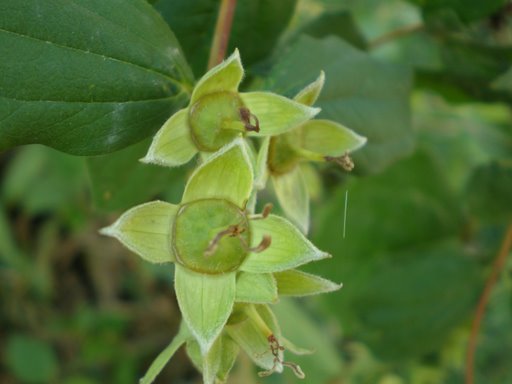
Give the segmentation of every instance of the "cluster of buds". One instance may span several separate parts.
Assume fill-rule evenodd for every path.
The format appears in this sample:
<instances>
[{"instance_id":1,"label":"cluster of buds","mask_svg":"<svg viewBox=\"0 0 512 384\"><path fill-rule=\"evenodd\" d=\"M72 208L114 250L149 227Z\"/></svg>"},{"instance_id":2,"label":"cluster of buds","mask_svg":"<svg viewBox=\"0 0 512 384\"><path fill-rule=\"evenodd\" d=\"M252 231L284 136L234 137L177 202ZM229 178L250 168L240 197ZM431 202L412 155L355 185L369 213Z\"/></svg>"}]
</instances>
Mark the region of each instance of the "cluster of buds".
<instances>
[{"instance_id":1,"label":"cluster of buds","mask_svg":"<svg viewBox=\"0 0 512 384\"><path fill-rule=\"evenodd\" d=\"M223 383L242 348L261 369L260 376L266 376L289 367L300 379L305 376L299 366L284 359L284 350L299 351L283 335L270 306L278 301L280 296L305 296L338 290L340 285L320 277L300 271L297 267L330 256L315 247L303 234L307 228L294 212L291 216L293 223L282 217L271 214L271 205L265 205L261 214L255 211L257 193L269 173L272 177L279 202L283 202L283 177L292 189L301 176L298 165L301 160L349 162L348 153L364 144L364 139L339 124L322 120L311 120L320 109L311 107L320 91L324 75L292 100L269 92L239 93L238 88L244 73L239 56L237 50L233 55L203 76L194 88L189 106L173 115L156 135L143 161L172 167L184 164L200 152L200 163L188 180L181 200L178 204L156 201L137 206L124 213L114 224L101 230L102 234L114 237L145 260L154 263L174 263L174 282L177 299L183 320L178 334L171 343L157 358L140 383L151 383L176 350L184 343L192 361L202 373L205 384ZM255 153L250 137L263 137L259 153ZM291 211L283 204L283 210L287 215Z\"/></svg>"}]
</instances>

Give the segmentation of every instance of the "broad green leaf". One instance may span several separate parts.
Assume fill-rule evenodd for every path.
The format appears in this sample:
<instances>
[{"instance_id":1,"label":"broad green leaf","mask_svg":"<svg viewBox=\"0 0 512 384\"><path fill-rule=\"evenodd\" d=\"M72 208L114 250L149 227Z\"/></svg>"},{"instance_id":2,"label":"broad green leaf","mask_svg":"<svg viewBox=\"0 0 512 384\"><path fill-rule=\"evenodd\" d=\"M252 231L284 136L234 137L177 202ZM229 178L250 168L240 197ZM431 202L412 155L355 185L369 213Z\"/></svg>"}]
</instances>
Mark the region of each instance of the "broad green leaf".
<instances>
[{"instance_id":1,"label":"broad green leaf","mask_svg":"<svg viewBox=\"0 0 512 384\"><path fill-rule=\"evenodd\" d=\"M156 201L137 206L124 213L114 224L101 230L101 234L113 237L117 239L128 248L149 262L156 263L173 262L175 259L170 243L170 239L172 231L174 219L178 211L178 206L164 202Z\"/></svg>"},{"instance_id":2,"label":"broad green leaf","mask_svg":"<svg viewBox=\"0 0 512 384\"><path fill-rule=\"evenodd\" d=\"M367 143L367 139L348 128L335 122L328 120L310 120L301 126L301 136L303 144L302 147L309 151L327 156L339 157L346 153L350 153L362 147Z\"/></svg>"},{"instance_id":3,"label":"broad green leaf","mask_svg":"<svg viewBox=\"0 0 512 384\"><path fill-rule=\"evenodd\" d=\"M309 198L308 187L302 174L301 168L296 166L293 170L285 174L272 176L273 186L280 206L283 210L285 214L292 222L296 224L303 233L307 234L309 227Z\"/></svg>"},{"instance_id":4,"label":"broad green leaf","mask_svg":"<svg viewBox=\"0 0 512 384\"><path fill-rule=\"evenodd\" d=\"M262 240L263 236L267 235L271 236L271 245L264 251L257 253L250 253L242 265L240 270L256 273L268 273L281 271L294 268L300 265L325 258L330 257L330 255L317 249L294 225L279 216L270 215L266 218L261 220L255 220L251 222L252 234L252 246L257 246Z\"/></svg>"},{"instance_id":5,"label":"broad green leaf","mask_svg":"<svg viewBox=\"0 0 512 384\"><path fill-rule=\"evenodd\" d=\"M237 278L236 295L235 300L236 302L255 303L275 303L278 299L276 281L271 274L256 273L240 272Z\"/></svg>"},{"instance_id":6,"label":"broad green leaf","mask_svg":"<svg viewBox=\"0 0 512 384\"><path fill-rule=\"evenodd\" d=\"M337 189L317 212L313 242L336 256L330 260L308 266L307 270L334 281L343 281L344 287L340 293L322 296L330 308L334 308L346 335L366 340L384 359L419 356L440 347L454 329L467 319L468 314L475 304L475 292L479 290L481 280L476 267L475 258L466 254L464 244L453 241L462 231L461 208L453 192L447 187L442 168L427 154L419 152L412 157L398 163L380 175L365 179L355 180ZM344 196L348 188L349 196L345 238L343 232Z\"/></svg>"},{"instance_id":7,"label":"broad green leaf","mask_svg":"<svg viewBox=\"0 0 512 384\"><path fill-rule=\"evenodd\" d=\"M72 154L89 155L111 152L141 140L155 132L172 113L186 102L191 86L191 75L176 39L165 23L145 0L120 1L86 0L72 3L62 0L22 0L0 5L0 44L5 52L0 63L0 150L23 144L41 143Z\"/></svg>"},{"instance_id":8,"label":"broad green leaf","mask_svg":"<svg viewBox=\"0 0 512 384\"><path fill-rule=\"evenodd\" d=\"M170 169L152 165L143 164L138 161L146 152L150 144L150 139L108 155L89 157L86 162L90 177L92 197L96 208L105 211L121 211L155 198L171 188L178 189L174 195L178 198L172 201L179 201L183 188L182 184L186 181L184 168Z\"/></svg>"},{"instance_id":9,"label":"broad green leaf","mask_svg":"<svg viewBox=\"0 0 512 384\"><path fill-rule=\"evenodd\" d=\"M145 163L152 163L164 166L173 167L181 165L191 160L198 151L192 139L188 123L188 109L182 109L169 118L154 137L146 156L140 160Z\"/></svg>"},{"instance_id":10,"label":"broad green leaf","mask_svg":"<svg viewBox=\"0 0 512 384\"><path fill-rule=\"evenodd\" d=\"M430 246L423 249L412 249L390 255L388 259L372 265L373 278L368 280L364 291L360 290L353 300L353 310L357 313L360 330L356 335L370 345L378 353L389 358L399 359L405 355L410 356L424 354L435 351L445 339L449 337L454 328L466 322L473 312L482 288L481 284L483 280L477 265L462 250L459 244L449 242Z\"/></svg>"},{"instance_id":11,"label":"broad green leaf","mask_svg":"<svg viewBox=\"0 0 512 384\"><path fill-rule=\"evenodd\" d=\"M310 106L314 105L314 104L318 98L323 87L325 82L325 73L321 70L319 77L313 82L308 85L299 92L294 98L294 100L302 104Z\"/></svg>"},{"instance_id":12,"label":"broad green leaf","mask_svg":"<svg viewBox=\"0 0 512 384\"><path fill-rule=\"evenodd\" d=\"M31 383L54 382L57 378L59 369L57 357L51 345L42 341L26 335L19 334L15 334L10 336L2 346L6 367L19 382Z\"/></svg>"},{"instance_id":13,"label":"broad green leaf","mask_svg":"<svg viewBox=\"0 0 512 384\"><path fill-rule=\"evenodd\" d=\"M464 1L458 0L407 0L421 7L425 15L428 19L452 16L456 16L466 23L477 20L486 18L507 4L507 0L489 0L485 1L473 0L468 0Z\"/></svg>"},{"instance_id":14,"label":"broad green leaf","mask_svg":"<svg viewBox=\"0 0 512 384\"><path fill-rule=\"evenodd\" d=\"M225 325L232 311L235 298L236 282L236 274L232 273L213 275L209 275L193 272L177 264L175 270L175 287L177 299L183 318L186 322L191 332L199 343L203 355L209 350Z\"/></svg>"},{"instance_id":15,"label":"broad green leaf","mask_svg":"<svg viewBox=\"0 0 512 384\"><path fill-rule=\"evenodd\" d=\"M268 92L251 92L247 93L241 93L240 96L246 106L258 119L260 130L259 132L250 132L250 135L257 136L262 136L277 135L288 131L296 127L312 118L320 112L320 108L313 108L276 94Z\"/></svg>"},{"instance_id":16,"label":"broad green leaf","mask_svg":"<svg viewBox=\"0 0 512 384\"><path fill-rule=\"evenodd\" d=\"M326 83L315 105L321 108L320 118L333 120L352 129L359 134L368 138L368 144L354 156L357 168L366 171L380 171L398 159L410 153L415 142L410 122L409 95L411 86L411 73L409 69L398 65L381 62L354 48L340 39L333 36L319 40L303 35L287 50L281 54L268 79L268 85L278 92L292 95L317 76L320 70L325 70Z\"/></svg>"},{"instance_id":17,"label":"broad green leaf","mask_svg":"<svg viewBox=\"0 0 512 384\"><path fill-rule=\"evenodd\" d=\"M335 291L341 288L342 284L337 284L322 277L296 270L287 270L289 271L278 272L274 274L277 283L277 287L279 295L290 296L300 296L313 295Z\"/></svg>"},{"instance_id":18,"label":"broad green leaf","mask_svg":"<svg viewBox=\"0 0 512 384\"><path fill-rule=\"evenodd\" d=\"M219 150L216 154L210 157L194 171L186 185L182 201L184 203L200 199L211 198L226 199L240 207L244 207L250 196L253 186L253 171L251 161L244 145L241 140L237 140L232 143Z\"/></svg>"},{"instance_id":19,"label":"broad green leaf","mask_svg":"<svg viewBox=\"0 0 512 384\"><path fill-rule=\"evenodd\" d=\"M296 0L282 0L278 1L266 0L237 1L229 43L228 52L232 52L235 48L239 48L245 66L250 66L256 62L264 59L270 54L276 43L279 36L289 22L295 8ZM182 45L185 53L197 77L201 76L206 72L208 59L218 13L220 2L216 0L161 0L156 3L155 7L160 11L175 33Z\"/></svg>"},{"instance_id":20,"label":"broad green leaf","mask_svg":"<svg viewBox=\"0 0 512 384\"><path fill-rule=\"evenodd\" d=\"M244 71L238 50L235 50L233 54L224 61L207 72L197 83L192 94L190 103L193 104L200 98L206 94L220 92L237 92L240 83L244 75Z\"/></svg>"},{"instance_id":21,"label":"broad green leaf","mask_svg":"<svg viewBox=\"0 0 512 384\"><path fill-rule=\"evenodd\" d=\"M151 384L176 352L187 340L191 338L190 333L184 324L182 323L179 331L172 341L157 357L153 362L146 373L143 378L140 379L139 384Z\"/></svg>"},{"instance_id":22,"label":"broad green leaf","mask_svg":"<svg viewBox=\"0 0 512 384\"><path fill-rule=\"evenodd\" d=\"M16 204L20 206L28 213L33 215L70 210L79 205L80 201L86 201L84 190L87 184L87 175L83 159L73 157L39 145L32 145L20 149L9 164L2 178L1 192L4 200L7 204Z\"/></svg>"},{"instance_id":23,"label":"broad green leaf","mask_svg":"<svg viewBox=\"0 0 512 384\"><path fill-rule=\"evenodd\" d=\"M339 376L344 367L336 342L336 338L327 331L328 327L323 327L305 311L301 307L290 300L284 299L275 307L276 315L282 327L284 335L295 343L305 346L315 352L311 355L305 356L290 356L290 352L294 353L293 349L285 350L286 360L291 360L299 364L302 368L310 382L319 383L327 383ZM287 345L286 339L284 339L282 344ZM306 352L299 349L299 352Z\"/></svg>"},{"instance_id":24,"label":"broad green leaf","mask_svg":"<svg viewBox=\"0 0 512 384\"><path fill-rule=\"evenodd\" d=\"M358 27L351 13L345 10L327 10L321 14L299 30L301 32L315 38L322 38L332 35L337 36L354 46L360 49L364 49L368 46L364 36Z\"/></svg>"},{"instance_id":25,"label":"broad green leaf","mask_svg":"<svg viewBox=\"0 0 512 384\"><path fill-rule=\"evenodd\" d=\"M471 211L475 216L489 222L501 222L507 224L512 223L512 209L511 205L512 197L512 164L505 162L493 162L488 164L482 165L473 170L466 187L466 191L467 201Z\"/></svg>"}]
</instances>

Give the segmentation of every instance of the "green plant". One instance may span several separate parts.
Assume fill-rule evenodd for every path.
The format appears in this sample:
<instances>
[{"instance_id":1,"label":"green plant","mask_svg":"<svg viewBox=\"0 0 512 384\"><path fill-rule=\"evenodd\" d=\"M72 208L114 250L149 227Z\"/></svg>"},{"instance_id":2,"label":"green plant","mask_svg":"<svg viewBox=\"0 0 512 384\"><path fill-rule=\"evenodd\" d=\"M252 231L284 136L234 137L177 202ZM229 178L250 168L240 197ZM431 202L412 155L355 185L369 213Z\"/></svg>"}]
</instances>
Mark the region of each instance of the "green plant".
<instances>
[{"instance_id":1,"label":"green plant","mask_svg":"<svg viewBox=\"0 0 512 384\"><path fill-rule=\"evenodd\" d=\"M510 133L512 20L509 1L321 0L117 0L105 1L24 0L0 4L0 340L0 382L134 383L147 371L144 381L182 382L197 382L202 369L206 381L252 382L257 368L264 375L284 370L260 381L287 384L305 373L304 382L403 383L512 382L510 252L512 239ZM197 294L210 298L212 289L224 292L216 307L190 305ZM98 229L115 222L105 230L151 263L129 256L120 243L98 235ZM345 285L341 292L289 300L284 296L300 296L339 289L338 281ZM180 345L186 345L189 359L181 352L168 359ZM293 345L290 341L315 350L314 354ZM328 254L335 257L313 263Z\"/></svg>"}]
</instances>

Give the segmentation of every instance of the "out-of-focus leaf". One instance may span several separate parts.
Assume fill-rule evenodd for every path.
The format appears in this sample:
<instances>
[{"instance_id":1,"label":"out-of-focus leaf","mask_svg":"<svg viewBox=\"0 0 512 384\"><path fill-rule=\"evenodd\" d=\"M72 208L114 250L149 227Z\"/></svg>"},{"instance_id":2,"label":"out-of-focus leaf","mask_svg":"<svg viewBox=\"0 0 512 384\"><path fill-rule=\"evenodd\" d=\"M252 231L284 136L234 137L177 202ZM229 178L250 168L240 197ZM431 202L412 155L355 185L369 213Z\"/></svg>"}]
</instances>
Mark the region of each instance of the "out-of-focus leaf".
<instances>
[{"instance_id":1,"label":"out-of-focus leaf","mask_svg":"<svg viewBox=\"0 0 512 384\"><path fill-rule=\"evenodd\" d=\"M512 164L504 162L493 162L478 167L474 170L470 178L466 187L467 200L472 213L486 221L495 222L512 223Z\"/></svg>"},{"instance_id":2,"label":"out-of-focus leaf","mask_svg":"<svg viewBox=\"0 0 512 384\"><path fill-rule=\"evenodd\" d=\"M288 351L285 351L285 359L299 364L306 375L304 384L325 383L330 382L333 378L340 374L342 370L343 363L334 343L335 338L328 334L325 329L321 329L317 323L305 312L296 304L290 300L284 299L277 305L273 307L278 318L284 336L297 346L313 350L313 354L309 354L304 356L298 356L294 355Z\"/></svg>"},{"instance_id":3,"label":"out-of-focus leaf","mask_svg":"<svg viewBox=\"0 0 512 384\"><path fill-rule=\"evenodd\" d=\"M67 155L49 148L37 145L33 145L20 149L13 161L9 164L2 187L3 200L7 203L15 203L20 205L29 213L34 215L54 211L60 211L68 207L81 196L83 197L83 190L87 182L83 159Z\"/></svg>"},{"instance_id":4,"label":"out-of-focus leaf","mask_svg":"<svg viewBox=\"0 0 512 384\"><path fill-rule=\"evenodd\" d=\"M448 333L466 317L476 298L476 290L481 286L475 263L464 254L461 244L450 240L457 236L461 222L461 210L455 198L447 187L440 168L426 154L419 152L409 159L403 160L381 175L352 182L336 191L318 212L313 239L318 245L333 253L333 259L312 265L307 269L344 284L344 290L326 297L348 334L365 340L384 357L413 356L431 351L443 343ZM349 189L346 236L342 236L343 226L344 194Z\"/></svg>"},{"instance_id":5,"label":"out-of-focus leaf","mask_svg":"<svg viewBox=\"0 0 512 384\"><path fill-rule=\"evenodd\" d=\"M302 32L315 38L322 38L331 35L337 36L341 38L356 47L362 49L366 49L367 43L363 35L356 24L352 14L344 10L338 10L336 11L328 11L323 13L304 27L301 31Z\"/></svg>"},{"instance_id":6,"label":"out-of-focus leaf","mask_svg":"<svg viewBox=\"0 0 512 384\"><path fill-rule=\"evenodd\" d=\"M323 108L318 117L336 121L368 138L368 144L354 156L357 170L379 172L393 162L411 152L414 142L414 136L410 125L409 95L411 84L411 74L408 68L380 62L374 59L367 54L356 49L340 39L334 36L319 40L303 35L288 49L281 54L268 79L268 85L278 92L293 95L310 81L317 77L321 69L326 72L326 83L315 106Z\"/></svg>"},{"instance_id":7,"label":"out-of-focus leaf","mask_svg":"<svg viewBox=\"0 0 512 384\"><path fill-rule=\"evenodd\" d=\"M241 0L237 2L228 49L229 53L238 47L245 67L263 59L270 54L279 36L288 23L295 8L296 0ZM196 76L200 76L206 72L208 59L218 13L220 1L214 0L160 0L155 6L169 24L181 43Z\"/></svg>"},{"instance_id":8,"label":"out-of-focus leaf","mask_svg":"<svg viewBox=\"0 0 512 384\"><path fill-rule=\"evenodd\" d=\"M463 22L469 22L481 19L489 16L507 3L507 0L487 0L485 1L475 0L407 0L421 7L426 16L431 18L443 16L447 17L451 16L460 18Z\"/></svg>"},{"instance_id":9,"label":"out-of-focus leaf","mask_svg":"<svg viewBox=\"0 0 512 384\"><path fill-rule=\"evenodd\" d=\"M33 384L54 382L58 371L58 364L56 355L52 348L48 345L37 339L24 335L13 335L8 339L6 344L3 345L7 366L16 378L24 383L35 383Z\"/></svg>"},{"instance_id":10,"label":"out-of-focus leaf","mask_svg":"<svg viewBox=\"0 0 512 384\"><path fill-rule=\"evenodd\" d=\"M0 150L22 144L35 143L44 144L72 154L89 155L110 152L141 140L156 131L172 113L186 102L191 80L190 70L182 55L178 42L166 24L145 0L113 1L87 0L71 3L64 0L21 0L14 2L3 2L0 6L0 45L2 49L0 88Z\"/></svg>"},{"instance_id":11,"label":"out-of-focus leaf","mask_svg":"<svg viewBox=\"0 0 512 384\"><path fill-rule=\"evenodd\" d=\"M147 201L173 186L179 187L178 195L183 190L185 179L183 168L167 168L159 166L144 164L138 161L146 152L150 142L147 140L112 154L88 158L87 165L90 176L93 200L97 208L106 211L116 211L125 210L133 206Z\"/></svg>"},{"instance_id":12,"label":"out-of-focus leaf","mask_svg":"<svg viewBox=\"0 0 512 384\"><path fill-rule=\"evenodd\" d=\"M451 244L434 244L424 249L413 249L391 253L372 264L366 282L365 288L352 297L353 308L358 314L357 335L375 349L377 353L388 358L396 358L433 352L441 346L451 331L472 313L481 289L482 275L479 274L478 265L462 252L460 245L455 242Z\"/></svg>"}]
</instances>

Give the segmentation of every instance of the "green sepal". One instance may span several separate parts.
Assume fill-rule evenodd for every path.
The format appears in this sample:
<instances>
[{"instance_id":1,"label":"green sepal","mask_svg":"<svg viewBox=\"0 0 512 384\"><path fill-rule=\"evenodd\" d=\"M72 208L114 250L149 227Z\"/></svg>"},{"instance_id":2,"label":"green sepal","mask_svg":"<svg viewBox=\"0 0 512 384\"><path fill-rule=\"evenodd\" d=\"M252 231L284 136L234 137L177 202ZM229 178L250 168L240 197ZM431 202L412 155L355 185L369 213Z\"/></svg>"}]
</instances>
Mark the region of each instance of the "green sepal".
<instances>
[{"instance_id":1,"label":"green sepal","mask_svg":"<svg viewBox=\"0 0 512 384\"><path fill-rule=\"evenodd\" d=\"M250 111L258 120L260 129L259 132L249 132L249 135L258 136L269 136L278 135L298 126L312 118L320 112L320 108L313 108L276 94L268 92L251 92L247 93L240 93L240 97L246 106Z\"/></svg>"},{"instance_id":2,"label":"green sepal","mask_svg":"<svg viewBox=\"0 0 512 384\"><path fill-rule=\"evenodd\" d=\"M235 297L236 285L236 273L231 273L212 275L202 274L191 271L176 263L175 274L175 289L178 303L184 320L188 326L191 332L199 344L203 355L207 353L221 332L229 317L232 311Z\"/></svg>"},{"instance_id":3,"label":"green sepal","mask_svg":"<svg viewBox=\"0 0 512 384\"><path fill-rule=\"evenodd\" d=\"M192 337L186 325L182 321L178 334L174 338L170 344L162 351L152 363L143 378L140 379L139 384L151 384L169 361L177 350L189 339Z\"/></svg>"},{"instance_id":4,"label":"green sepal","mask_svg":"<svg viewBox=\"0 0 512 384\"><path fill-rule=\"evenodd\" d=\"M218 337L215 341L211 348L202 356L202 364L203 384L215 384L217 375L221 364L222 351L223 349L222 337Z\"/></svg>"},{"instance_id":5,"label":"green sepal","mask_svg":"<svg viewBox=\"0 0 512 384\"><path fill-rule=\"evenodd\" d=\"M323 155L335 157L341 156L346 153L350 153L360 148L366 143L367 139L342 125L329 120L311 120L301 126L302 145L301 146L304 150Z\"/></svg>"},{"instance_id":6,"label":"green sepal","mask_svg":"<svg viewBox=\"0 0 512 384\"><path fill-rule=\"evenodd\" d=\"M271 235L271 245L264 251L257 253L250 253L240 268L244 271L258 273L269 273L287 270L309 262L331 257L329 254L321 251L317 248L292 224L288 221L278 216L270 215L266 218L261 220L255 220L251 222L252 232L252 247L256 246L261 242L264 235Z\"/></svg>"},{"instance_id":7,"label":"green sepal","mask_svg":"<svg viewBox=\"0 0 512 384\"><path fill-rule=\"evenodd\" d=\"M319 95L323 87L325 80L325 75L324 71L320 71L319 77L313 82L301 90L294 98L294 100L302 104L310 106L314 104L318 98Z\"/></svg>"},{"instance_id":8,"label":"green sepal","mask_svg":"<svg viewBox=\"0 0 512 384\"><path fill-rule=\"evenodd\" d=\"M190 130L187 122L188 118L188 109L181 109L168 119L154 137L147 154L140 161L146 163L151 163L171 167L179 166L188 162L198 151L191 137Z\"/></svg>"},{"instance_id":9,"label":"green sepal","mask_svg":"<svg viewBox=\"0 0 512 384\"><path fill-rule=\"evenodd\" d=\"M276 282L272 274L268 273L264 274L258 273L240 272L237 277L237 283L235 300L236 302L255 303L261 304L266 303L275 303L278 299L278 294Z\"/></svg>"},{"instance_id":10,"label":"green sepal","mask_svg":"<svg viewBox=\"0 0 512 384\"><path fill-rule=\"evenodd\" d=\"M230 337L226 335L222 337L222 346L221 359L219 369L217 373L217 378L222 382L226 381L230 372L234 365L238 356L240 349L237 343Z\"/></svg>"},{"instance_id":11,"label":"green sepal","mask_svg":"<svg viewBox=\"0 0 512 384\"><path fill-rule=\"evenodd\" d=\"M253 187L253 171L251 161L247 153L246 148L241 139L238 139L224 147L214 155L210 157L194 171L186 185L182 201L184 203L200 199L210 198L227 199L243 209L249 198Z\"/></svg>"},{"instance_id":12,"label":"green sepal","mask_svg":"<svg viewBox=\"0 0 512 384\"><path fill-rule=\"evenodd\" d=\"M272 324L267 323L255 307L248 309L248 311L254 311L256 317L260 318L256 320L252 317L248 317L243 321L228 325L225 330L231 338L243 349L255 364L266 370L272 369L275 363L274 358L270 350L268 336L273 333ZM283 367L279 365L276 372L281 372ZM281 358L283 352L278 351ZM280 337L280 334L275 336Z\"/></svg>"},{"instance_id":13,"label":"green sepal","mask_svg":"<svg viewBox=\"0 0 512 384\"><path fill-rule=\"evenodd\" d=\"M308 188L300 168L296 166L294 169L289 172L279 175L272 176L273 186L279 203L285 214L292 222L296 224L303 233L307 234L309 227L309 197Z\"/></svg>"},{"instance_id":14,"label":"green sepal","mask_svg":"<svg viewBox=\"0 0 512 384\"><path fill-rule=\"evenodd\" d=\"M302 296L313 295L335 291L341 288L343 284L337 284L331 281L315 275L296 270L288 270L286 271L274 273L274 276L277 282L278 294L284 296Z\"/></svg>"},{"instance_id":15,"label":"green sepal","mask_svg":"<svg viewBox=\"0 0 512 384\"><path fill-rule=\"evenodd\" d=\"M172 231L173 222L178 210L178 206L168 203L160 201L154 201L137 206L124 213L116 222L109 226L100 230L101 234L113 237L117 239L126 247L140 256L145 260L154 263L174 262L175 258L170 243L170 234Z\"/></svg>"},{"instance_id":16,"label":"green sepal","mask_svg":"<svg viewBox=\"0 0 512 384\"><path fill-rule=\"evenodd\" d=\"M268 154L270 142L270 137L265 137L261 143L257 156L256 160L255 173L255 178L254 185L256 189L260 190L265 188L269 173L268 170Z\"/></svg>"},{"instance_id":17,"label":"green sepal","mask_svg":"<svg viewBox=\"0 0 512 384\"><path fill-rule=\"evenodd\" d=\"M305 355L310 355L315 353L315 350L306 348L300 347L296 345L291 341L290 340L283 337L281 337L281 342L285 349L285 350L290 352L294 354L295 355L300 355L298 356Z\"/></svg>"},{"instance_id":18,"label":"green sepal","mask_svg":"<svg viewBox=\"0 0 512 384\"><path fill-rule=\"evenodd\" d=\"M323 186L322 179L319 173L316 168L309 163L303 162L298 165L301 169L301 172L307 186L310 201L314 201L320 199L323 193Z\"/></svg>"},{"instance_id":19,"label":"green sepal","mask_svg":"<svg viewBox=\"0 0 512 384\"><path fill-rule=\"evenodd\" d=\"M223 333L215 342L206 358L201 355L199 344L194 340L189 340L186 345L186 350L187 354L196 368L203 373L203 381L211 380L211 372L215 370L217 382L223 383L227 380L229 373L234 365L239 353L240 349L237 343L230 337L226 334Z\"/></svg>"},{"instance_id":20,"label":"green sepal","mask_svg":"<svg viewBox=\"0 0 512 384\"><path fill-rule=\"evenodd\" d=\"M238 49L235 49L234 53L221 63L208 71L197 83L192 94L190 104L191 105L204 95L217 92L237 92L240 83L244 76L244 72Z\"/></svg>"}]
</instances>

